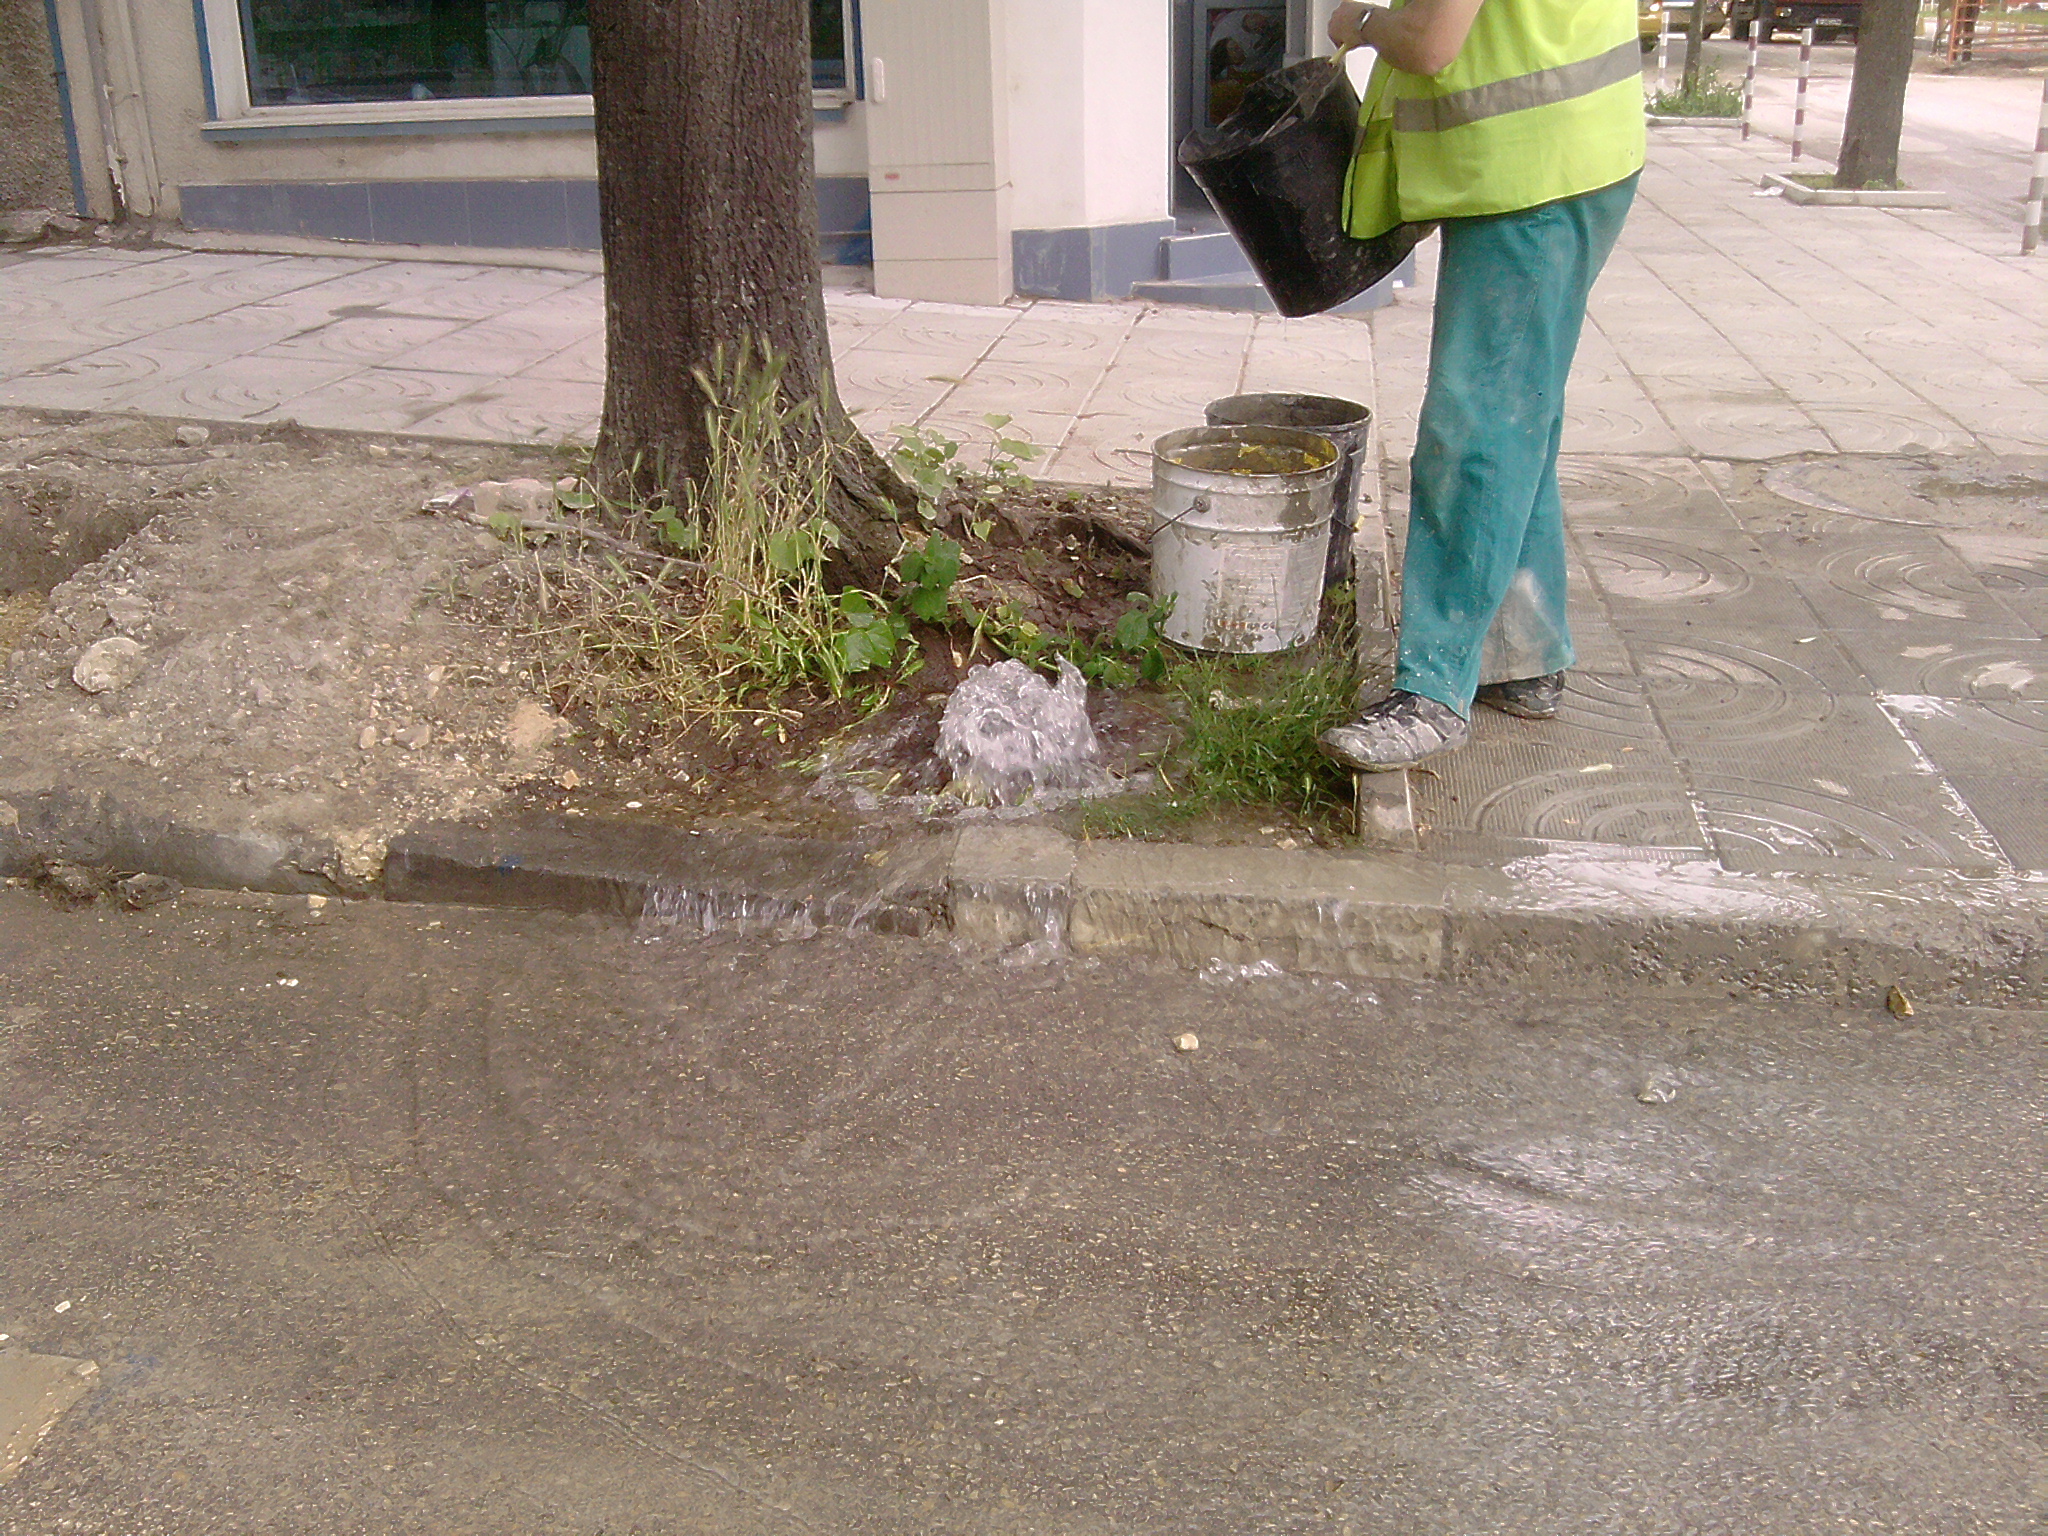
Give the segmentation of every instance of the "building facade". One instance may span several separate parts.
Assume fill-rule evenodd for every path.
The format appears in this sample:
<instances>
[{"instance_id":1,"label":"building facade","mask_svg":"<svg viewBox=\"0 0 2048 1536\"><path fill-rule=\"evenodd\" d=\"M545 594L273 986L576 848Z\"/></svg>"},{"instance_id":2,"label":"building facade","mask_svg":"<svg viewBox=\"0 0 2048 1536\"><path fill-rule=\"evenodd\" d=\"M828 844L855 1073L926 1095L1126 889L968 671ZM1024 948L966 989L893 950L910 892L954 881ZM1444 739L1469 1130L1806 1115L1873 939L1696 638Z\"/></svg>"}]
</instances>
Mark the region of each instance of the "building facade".
<instances>
[{"instance_id":1,"label":"building facade","mask_svg":"<svg viewBox=\"0 0 2048 1536\"><path fill-rule=\"evenodd\" d=\"M597 249L599 239L586 0L47 0L55 51L62 59L80 213L178 219L194 229L442 246ZM1255 74L1314 48L1333 0L811 0L817 181L825 260L872 264L879 294L990 304L1018 292L1081 299L1119 296L1159 272L1161 241L1203 205L1172 163L1174 143L1201 117L1222 115Z\"/></svg>"}]
</instances>

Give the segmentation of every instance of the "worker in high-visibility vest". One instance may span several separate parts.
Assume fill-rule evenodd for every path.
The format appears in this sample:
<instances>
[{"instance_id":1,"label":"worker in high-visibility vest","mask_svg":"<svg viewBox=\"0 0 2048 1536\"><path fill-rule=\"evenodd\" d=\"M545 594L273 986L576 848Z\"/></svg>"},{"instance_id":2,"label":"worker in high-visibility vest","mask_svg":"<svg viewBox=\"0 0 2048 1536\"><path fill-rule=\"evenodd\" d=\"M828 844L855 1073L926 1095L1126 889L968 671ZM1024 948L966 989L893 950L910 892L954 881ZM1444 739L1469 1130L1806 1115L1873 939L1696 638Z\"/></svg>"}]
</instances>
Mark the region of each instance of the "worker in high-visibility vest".
<instances>
[{"instance_id":1,"label":"worker in high-visibility vest","mask_svg":"<svg viewBox=\"0 0 2048 1536\"><path fill-rule=\"evenodd\" d=\"M1645 159L1645 126L1634 0L1412 0L1397 10L1342 0L1328 24L1332 40L1378 53L1348 205L1351 234L1366 239L1402 222L1440 221L1442 240L1429 369L1412 464L1397 665L1392 693L1321 737L1325 753L1358 770L1400 769L1464 744L1474 700L1529 719L1555 715L1573 654L1565 612L1566 554L1556 470L1567 380L1590 290L1620 231Z\"/></svg>"}]
</instances>

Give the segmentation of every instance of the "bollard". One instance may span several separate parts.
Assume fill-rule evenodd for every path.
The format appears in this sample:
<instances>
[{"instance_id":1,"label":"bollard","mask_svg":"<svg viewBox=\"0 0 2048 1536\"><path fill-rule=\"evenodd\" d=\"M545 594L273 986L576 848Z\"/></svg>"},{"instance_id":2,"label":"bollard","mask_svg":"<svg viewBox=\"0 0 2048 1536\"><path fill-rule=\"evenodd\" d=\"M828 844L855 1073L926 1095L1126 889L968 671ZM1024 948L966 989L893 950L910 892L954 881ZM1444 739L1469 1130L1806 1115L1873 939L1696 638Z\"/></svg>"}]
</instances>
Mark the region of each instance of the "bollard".
<instances>
[{"instance_id":1,"label":"bollard","mask_svg":"<svg viewBox=\"0 0 2048 1536\"><path fill-rule=\"evenodd\" d=\"M1660 23L1657 70L1657 89L1660 97L1668 92L1668 65L1671 30L1671 10L1660 1Z\"/></svg>"},{"instance_id":2,"label":"bollard","mask_svg":"<svg viewBox=\"0 0 2048 1536\"><path fill-rule=\"evenodd\" d=\"M1750 137L1755 75L1759 58L1760 40L1759 32L1753 23L1749 39L1747 62L1742 99L1740 138L1745 141Z\"/></svg>"},{"instance_id":3,"label":"bollard","mask_svg":"<svg viewBox=\"0 0 2048 1536\"><path fill-rule=\"evenodd\" d=\"M1803 137L1814 30L1809 27L1802 31L1795 100L1795 109L1791 145L1791 159L1796 162L1802 157Z\"/></svg>"},{"instance_id":4,"label":"bollard","mask_svg":"<svg viewBox=\"0 0 2048 1536\"><path fill-rule=\"evenodd\" d=\"M2026 201L2023 225L2021 255L2031 254L2039 246L2043 221L2044 192L2048 192L2048 80L2044 80L2042 105L2038 125L2031 179Z\"/></svg>"}]
</instances>

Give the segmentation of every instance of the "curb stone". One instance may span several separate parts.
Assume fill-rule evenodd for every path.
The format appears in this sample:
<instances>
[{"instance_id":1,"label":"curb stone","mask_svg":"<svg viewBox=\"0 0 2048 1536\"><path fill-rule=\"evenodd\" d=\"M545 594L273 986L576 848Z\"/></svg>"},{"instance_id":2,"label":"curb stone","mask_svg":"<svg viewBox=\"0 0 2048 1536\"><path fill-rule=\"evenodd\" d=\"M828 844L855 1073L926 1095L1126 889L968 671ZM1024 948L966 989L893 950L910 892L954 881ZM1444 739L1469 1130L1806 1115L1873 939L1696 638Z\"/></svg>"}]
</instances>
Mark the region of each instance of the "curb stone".
<instances>
[{"instance_id":1,"label":"curb stone","mask_svg":"<svg viewBox=\"0 0 2048 1536\"><path fill-rule=\"evenodd\" d=\"M46 860L167 876L191 887L247 890L282 895L367 896L368 888L347 875L340 853L331 845L256 832L225 832L191 826L129 806L106 793L55 789L13 794L0 800L0 877L30 875Z\"/></svg>"},{"instance_id":2,"label":"curb stone","mask_svg":"<svg viewBox=\"0 0 2048 1536\"><path fill-rule=\"evenodd\" d=\"M1948 209L1953 205L1950 195L1944 191L1870 189L1854 190L1812 187L1786 174L1771 172L1763 176L1759 187L1765 190L1779 190L1787 202L1800 205L1922 209Z\"/></svg>"},{"instance_id":3,"label":"curb stone","mask_svg":"<svg viewBox=\"0 0 2048 1536\"><path fill-rule=\"evenodd\" d=\"M918 935L945 921L945 878L954 853L952 835L923 833L888 841L840 842L724 830L694 831L651 824L542 813L512 813L479 825L433 822L393 839L384 862L384 896L392 901L453 903L595 914L705 931L730 928L811 931L827 928Z\"/></svg>"},{"instance_id":4,"label":"curb stone","mask_svg":"<svg viewBox=\"0 0 2048 1536\"><path fill-rule=\"evenodd\" d=\"M1414 854L1360 848L1343 852L1076 841L1048 827L1007 824L843 842L531 812L495 817L483 824L427 823L391 841L381 890L386 900L585 913L689 930L860 931L916 936L947 929L960 944L1001 951L1052 942L1081 955L1162 960L1186 966L1271 964L1292 972L1571 991L1610 985L1735 988L1770 996L1852 999L1880 1006L1893 985L1918 1000L2000 1006L2048 1003L2048 879L1908 870L1898 878L1732 874L1708 863L1525 857L1503 869L1445 865ZM172 876L189 886L288 895L372 895L344 877L334 851L259 834L214 832L132 812L107 795L51 791L0 800L0 875L30 874L44 858Z\"/></svg>"}]
</instances>

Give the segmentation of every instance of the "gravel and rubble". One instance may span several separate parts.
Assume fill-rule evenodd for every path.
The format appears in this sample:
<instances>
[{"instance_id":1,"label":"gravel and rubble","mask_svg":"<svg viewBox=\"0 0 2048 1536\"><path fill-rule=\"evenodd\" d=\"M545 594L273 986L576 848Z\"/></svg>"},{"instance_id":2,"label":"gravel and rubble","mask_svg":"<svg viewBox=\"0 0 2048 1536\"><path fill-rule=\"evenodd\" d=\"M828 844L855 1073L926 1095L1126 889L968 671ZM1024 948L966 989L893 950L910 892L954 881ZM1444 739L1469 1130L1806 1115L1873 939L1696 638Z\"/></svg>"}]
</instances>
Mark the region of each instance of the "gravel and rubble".
<instances>
[{"instance_id":1,"label":"gravel and rubble","mask_svg":"<svg viewBox=\"0 0 2048 1536\"><path fill-rule=\"evenodd\" d=\"M217 429L210 446L181 443L168 423L114 417L71 422L0 413L0 519L38 535L44 548L127 534L47 591L14 593L10 611L41 609L10 639L0 675L0 795L11 803L83 785L165 825L280 839L306 852L343 889L375 879L387 839L412 822L487 812L524 779L546 772L565 731L533 687L512 639L463 616L464 603L505 556L501 541L468 523L419 515L425 496L457 479L509 478L551 467L529 452L319 436L291 427ZM131 678L89 693L79 679L81 658L131 649ZM126 506L132 533L102 510Z\"/></svg>"}]
</instances>

